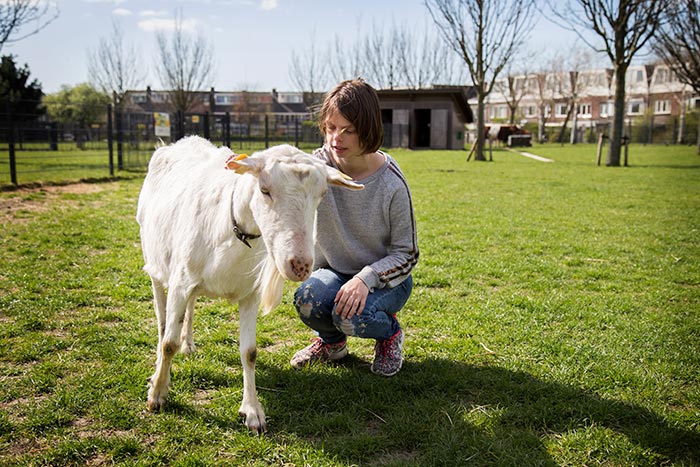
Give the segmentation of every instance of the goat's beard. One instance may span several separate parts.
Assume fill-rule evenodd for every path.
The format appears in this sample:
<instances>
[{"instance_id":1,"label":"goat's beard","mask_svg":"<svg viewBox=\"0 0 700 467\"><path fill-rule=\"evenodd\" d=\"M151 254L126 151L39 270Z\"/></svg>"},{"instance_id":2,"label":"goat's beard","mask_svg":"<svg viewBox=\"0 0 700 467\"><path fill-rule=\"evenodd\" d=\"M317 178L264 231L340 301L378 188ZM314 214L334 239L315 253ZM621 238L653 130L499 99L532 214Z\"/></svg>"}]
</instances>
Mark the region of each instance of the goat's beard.
<instances>
[{"instance_id":1,"label":"goat's beard","mask_svg":"<svg viewBox=\"0 0 700 467\"><path fill-rule=\"evenodd\" d=\"M261 304L263 315L267 314L279 305L281 301L285 278L279 271L272 256L268 255L264 263L257 280L257 286L261 293Z\"/></svg>"}]
</instances>

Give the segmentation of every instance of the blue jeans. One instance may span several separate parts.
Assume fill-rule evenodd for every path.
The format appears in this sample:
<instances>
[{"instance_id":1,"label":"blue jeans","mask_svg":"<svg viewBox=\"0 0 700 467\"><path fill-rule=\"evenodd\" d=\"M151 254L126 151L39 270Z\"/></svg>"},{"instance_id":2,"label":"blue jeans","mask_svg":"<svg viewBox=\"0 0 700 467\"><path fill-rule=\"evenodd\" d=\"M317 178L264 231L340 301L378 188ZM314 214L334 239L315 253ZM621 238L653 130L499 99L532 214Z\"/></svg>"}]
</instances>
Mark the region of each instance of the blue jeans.
<instances>
[{"instance_id":1,"label":"blue jeans","mask_svg":"<svg viewBox=\"0 0 700 467\"><path fill-rule=\"evenodd\" d=\"M360 314L344 320L335 312L334 299L341 286L352 278L330 269L318 269L296 289L294 303L301 320L318 334L325 344L333 344L345 341L347 335L382 340L388 339L401 329L395 315L405 304L411 293L413 284L411 275L395 288L376 289L368 295L364 309Z\"/></svg>"}]
</instances>

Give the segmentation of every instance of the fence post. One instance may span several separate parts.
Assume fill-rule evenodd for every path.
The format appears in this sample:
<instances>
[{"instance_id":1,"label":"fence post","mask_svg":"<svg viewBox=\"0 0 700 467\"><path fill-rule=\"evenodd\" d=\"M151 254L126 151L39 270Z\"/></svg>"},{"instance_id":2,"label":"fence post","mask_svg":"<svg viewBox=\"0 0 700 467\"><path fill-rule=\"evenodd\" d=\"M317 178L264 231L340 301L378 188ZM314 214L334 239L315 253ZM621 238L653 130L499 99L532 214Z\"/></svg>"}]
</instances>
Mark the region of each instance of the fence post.
<instances>
[{"instance_id":1,"label":"fence post","mask_svg":"<svg viewBox=\"0 0 700 467\"><path fill-rule=\"evenodd\" d=\"M295 146L298 147L299 147L299 118L298 114L295 118Z\"/></svg>"},{"instance_id":2,"label":"fence post","mask_svg":"<svg viewBox=\"0 0 700 467\"><path fill-rule=\"evenodd\" d=\"M231 147L230 126L230 112L226 112L225 115L223 123L224 135L224 142L223 144L228 147Z\"/></svg>"},{"instance_id":3,"label":"fence post","mask_svg":"<svg viewBox=\"0 0 700 467\"><path fill-rule=\"evenodd\" d=\"M265 121L265 149L269 148L269 118L268 114L265 114L264 123Z\"/></svg>"},{"instance_id":4,"label":"fence post","mask_svg":"<svg viewBox=\"0 0 700 467\"><path fill-rule=\"evenodd\" d=\"M176 141L182 139L184 136L185 131L184 126L184 114L185 113L180 110L178 110L176 116L177 114L176 135Z\"/></svg>"},{"instance_id":5,"label":"fence post","mask_svg":"<svg viewBox=\"0 0 700 467\"><path fill-rule=\"evenodd\" d=\"M117 111L115 114L115 119L117 139L117 164L118 170L124 170L123 151L123 140L124 136L123 132L122 123L123 115L121 111Z\"/></svg>"},{"instance_id":6,"label":"fence post","mask_svg":"<svg viewBox=\"0 0 700 467\"><path fill-rule=\"evenodd\" d=\"M14 121L11 115L11 119L8 145L9 153L10 175L12 184L18 185L16 165L15 140L15 125Z\"/></svg>"},{"instance_id":7,"label":"fence post","mask_svg":"<svg viewBox=\"0 0 700 467\"><path fill-rule=\"evenodd\" d=\"M107 118L107 136L108 146L109 168L110 176L114 176L114 169L113 146L113 124L112 105L108 103Z\"/></svg>"},{"instance_id":8,"label":"fence post","mask_svg":"<svg viewBox=\"0 0 700 467\"><path fill-rule=\"evenodd\" d=\"M600 133L599 136L598 141L597 152L596 165L600 167L601 161L603 145L603 142L606 137L604 133Z\"/></svg>"},{"instance_id":9,"label":"fence post","mask_svg":"<svg viewBox=\"0 0 700 467\"><path fill-rule=\"evenodd\" d=\"M211 138L210 123L209 115L210 116L209 112L206 112L203 116L203 128L204 138L208 140L212 139Z\"/></svg>"}]
</instances>

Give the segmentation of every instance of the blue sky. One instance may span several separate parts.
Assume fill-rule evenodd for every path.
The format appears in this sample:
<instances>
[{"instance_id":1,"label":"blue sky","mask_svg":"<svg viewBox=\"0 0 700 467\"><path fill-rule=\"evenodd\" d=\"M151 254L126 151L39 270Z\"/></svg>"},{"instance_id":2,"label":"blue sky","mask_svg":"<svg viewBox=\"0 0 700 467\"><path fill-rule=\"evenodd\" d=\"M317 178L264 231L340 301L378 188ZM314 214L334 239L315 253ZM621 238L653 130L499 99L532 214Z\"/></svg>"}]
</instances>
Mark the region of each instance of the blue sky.
<instances>
[{"instance_id":1,"label":"blue sky","mask_svg":"<svg viewBox=\"0 0 700 467\"><path fill-rule=\"evenodd\" d=\"M39 33L14 44L6 44L1 54L14 54L18 63L29 65L31 76L40 82L45 93L55 92L63 85L73 85L88 81L87 66L88 49L96 47L100 39L111 37L113 19L121 25L127 44L134 44L141 52L141 58L150 69L156 63L155 31L171 28L176 12L182 10L185 29L199 32L214 45L216 56L215 88L219 90L246 90L267 91L275 88L280 91L295 90L288 73L291 51L304 52L313 33L318 43L333 42L337 35L346 43L352 43L358 23L363 22L365 30L375 24L409 24L418 27L432 27L431 18L422 0L360 0L346 1L324 0L57 0L60 16ZM576 40L574 35L542 19L536 25L529 46L537 48L570 46ZM155 89L162 88L154 72L146 82Z\"/></svg>"}]
</instances>

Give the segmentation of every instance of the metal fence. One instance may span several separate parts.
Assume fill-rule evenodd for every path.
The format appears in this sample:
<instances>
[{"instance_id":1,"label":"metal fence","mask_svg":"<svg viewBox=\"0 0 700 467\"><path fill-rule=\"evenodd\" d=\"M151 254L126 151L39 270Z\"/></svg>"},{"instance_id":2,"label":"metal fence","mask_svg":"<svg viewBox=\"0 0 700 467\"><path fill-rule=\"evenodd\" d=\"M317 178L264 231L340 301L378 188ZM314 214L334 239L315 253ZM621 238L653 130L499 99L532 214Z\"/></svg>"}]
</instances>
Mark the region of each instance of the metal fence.
<instances>
[{"instance_id":1,"label":"metal fence","mask_svg":"<svg viewBox=\"0 0 700 467\"><path fill-rule=\"evenodd\" d=\"M24 184L38 182L62 182L92 178L103 178L117 175L119 171L141 171L145 169L156 145L162 142L175 141L186 135L199 135L211 140L214 144L227 146L238 152L251 152L277 144L288 143L308 150L320 146L322 138L316 125L297 116L289 117L261 114L234 115L228 114L223 115L179 113L162 114L122 112L111 112L111 105L104 123L87 125L76 122L67 124L52 122L44 117L32 120L0 112L0 186Z\"/></svg>"}]
</instances>

